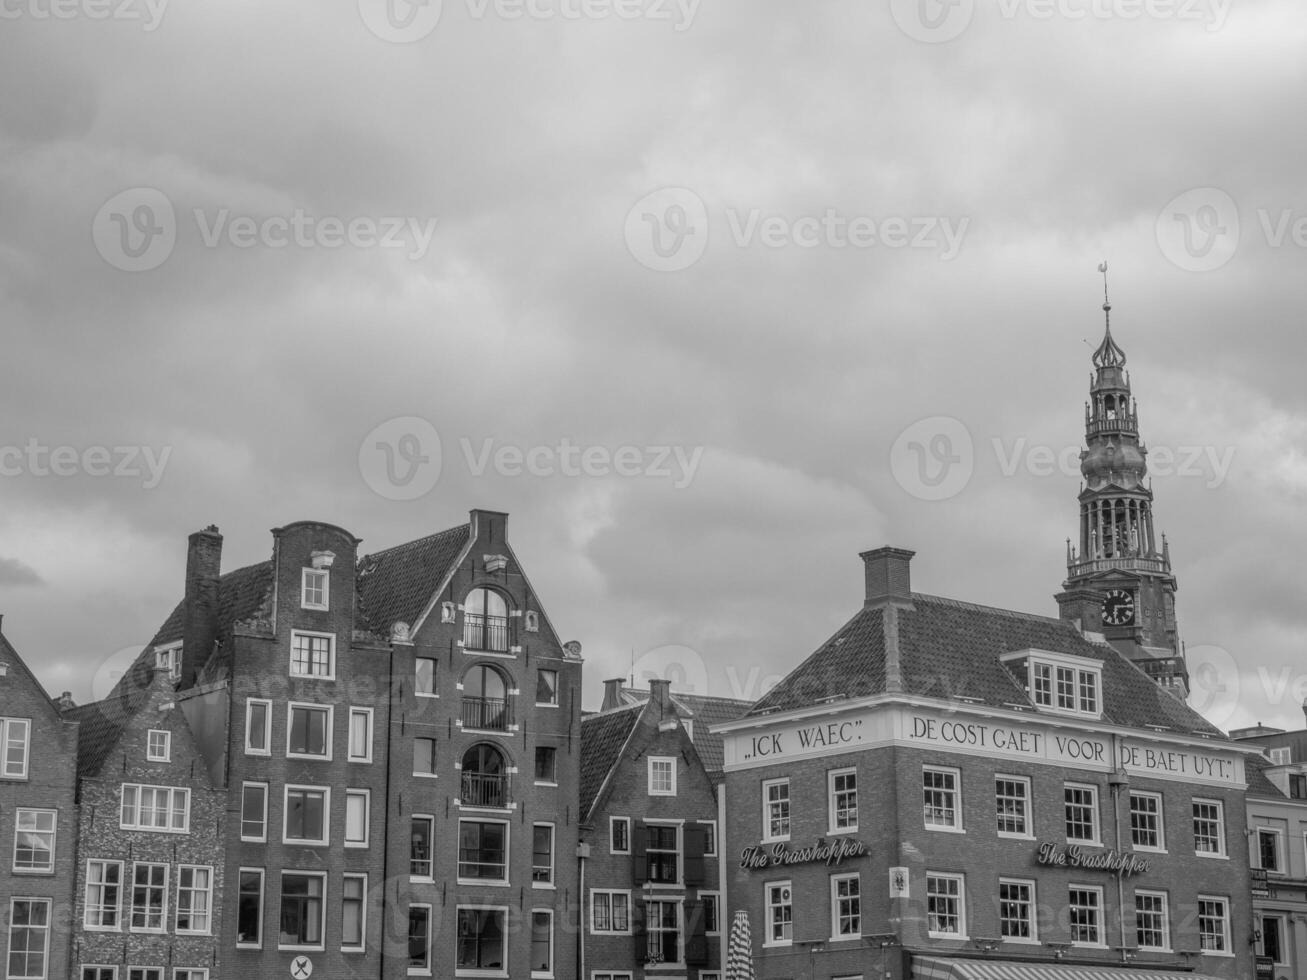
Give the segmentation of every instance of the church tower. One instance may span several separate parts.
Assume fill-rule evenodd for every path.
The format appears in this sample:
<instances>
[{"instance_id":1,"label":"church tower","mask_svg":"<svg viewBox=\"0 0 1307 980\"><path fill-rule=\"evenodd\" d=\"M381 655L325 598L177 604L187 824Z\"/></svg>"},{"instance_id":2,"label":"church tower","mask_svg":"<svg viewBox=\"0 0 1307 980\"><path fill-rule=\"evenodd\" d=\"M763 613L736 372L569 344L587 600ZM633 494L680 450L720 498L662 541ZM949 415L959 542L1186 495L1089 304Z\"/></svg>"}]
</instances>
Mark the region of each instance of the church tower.
<instances>
[{"instance_id":1,"label":"church tower","mask_svg":"<svg viewBox=\"0 0 1307 980\"><path fill-rule=\"evenodd\" d=\"M1178 636L1174 600L1177 586L1165 537L1156 532L1151 484L1147 482L1146 449L1139 435L1137 406L1131 392L1125 353L1112 337L1104 262L1104 290L1105 336L1094 354L1089 399L1085 409L1086 447L1081 453L1082 488L1079 495L1080 513L1078 546L1067 540L1067 579L1058 598L1065 615L1087 602L1101 603L1101 628L1106 639L1150 676L1182 700L1188 696L1188 677Z\"/></svg>"}]
</instances>

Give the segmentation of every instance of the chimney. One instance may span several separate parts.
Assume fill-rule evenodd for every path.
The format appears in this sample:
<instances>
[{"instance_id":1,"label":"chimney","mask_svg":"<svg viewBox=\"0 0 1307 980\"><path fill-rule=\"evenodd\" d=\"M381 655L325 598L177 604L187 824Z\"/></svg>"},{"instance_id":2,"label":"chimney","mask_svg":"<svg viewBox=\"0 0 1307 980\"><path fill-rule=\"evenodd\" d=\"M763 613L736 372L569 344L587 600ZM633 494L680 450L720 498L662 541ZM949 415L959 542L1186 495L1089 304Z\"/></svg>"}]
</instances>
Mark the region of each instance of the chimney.
<instances>
[{"instance_id":1,"label":"chimney","mask_svg":"<svg viewBox=\"0 0 1307 980\"><path fill-rule=\"evenodd\" d=\"M1102 594L1089 589L1073 589L1056 594L1054 598L1058 602L1060 618L1074 624L1083 634L1088 633L1101 634L1103 629L1102 616Z\"/></svg>"},{"instance_id":2,"label":"chimney","mask_svg":"<svg viewBox=\"0 0 1307 980\"><path fill-rule=\"evenodd\" d=\"M76 703L72 697L71 692L65 691L60 696L56 703L57 707L60 712L65 712L75 707Z\"/></svg>"},{"instance_id":3,"label":"chimney","mask_svg":"<svg viewBox=\"0 0 1307 980\"><path fill-rule=\"evenodd\" d=\"M651 678L650 683L651 700L662 709L662 714L675 713L671 702L670 689L671 682L669 679Z\"/></svg>"},{"instance_id":4,"label":"chimney","mask_svg":"<svg viewBox=\"0 0 1307 980\"><path fill-rule=\"evenodd\" d=\"M625 678L617 678L604 680L604 697L600 711L606 711L619 707L624 704L621 693Z\"/></svg>"},{"instance_id":5,"label":"chimney","mask_svg":"<svg viewBox=\"0 0 1307 980\"><path fill-rule=\"evenodd\" d=\"M181 673L179 687L184 689L193 686L197 674L211 654L218 632L218 586L223 538L214 524L189 536L186 570L183 621L183 639Z\"/></svg>"},{"instance_id":6,"label":"chimney","mask_svg":"<svg viewBox=\"0 0 1307 980\"><path fill-rule=\"evenodd\" d=\"M912 609L910 577L910 562L916 552L890 547L883 547L859 554L865 565L865 587L866 591L864 605L868 607L880 607L892 605L907 609Z\"/></svg>"}]
</instances>

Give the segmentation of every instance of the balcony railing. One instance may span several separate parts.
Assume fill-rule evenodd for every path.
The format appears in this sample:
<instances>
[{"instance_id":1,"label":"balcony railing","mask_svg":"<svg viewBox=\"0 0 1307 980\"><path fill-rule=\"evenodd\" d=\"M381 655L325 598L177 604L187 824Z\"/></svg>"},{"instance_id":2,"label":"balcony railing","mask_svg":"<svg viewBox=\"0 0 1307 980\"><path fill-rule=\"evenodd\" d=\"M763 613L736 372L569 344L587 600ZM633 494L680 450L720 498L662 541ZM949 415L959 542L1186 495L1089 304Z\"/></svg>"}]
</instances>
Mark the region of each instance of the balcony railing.
<instances>
[{"instance_id":1,"label":"balcony railing","mask_svg":"<svg viewBox=\"0 0 1307 980\"><path fill-rule=\"evenodd\" d=\"M1146 570L1161 573L1169 573L1169 563L1161 556L1134 555L1115 558L1072 559L1068 564L1069 573L1075 575L1116 570Z\"/></svg>"},{"instance_id":2,"label":"balcony railing","mask_svg":"<svg viewBox=\"0 0 1307 980\"><path fill-rule=\"evenodd\" d=\"M494 731L507 731L512 723L511 703L503 699L472 697L463 697L461 704L461 719L463 728Z\"/></svg>"},{"instance_id":3,"label":"balcony railing","mask_svg":"<svg viewBox=\"0 0 1307 980\"><path fill-rule=\"evenodd\" d=\"M470 650L497 652L508 652L508 621L506 617L492 616L475 613L464 613L464 648Z\"/></svg>"},{"instance_id":4,"label":"balcony railing","mask_svg":"<svg viewBox=\"0 0 1307 980\"><path fill-rule=\"evenodd\" d=\"M509 804L509 783L507 775L463 772L461 778L460 800L463 805L496 808L506 808Z\"/></svg>"}]
</instances>

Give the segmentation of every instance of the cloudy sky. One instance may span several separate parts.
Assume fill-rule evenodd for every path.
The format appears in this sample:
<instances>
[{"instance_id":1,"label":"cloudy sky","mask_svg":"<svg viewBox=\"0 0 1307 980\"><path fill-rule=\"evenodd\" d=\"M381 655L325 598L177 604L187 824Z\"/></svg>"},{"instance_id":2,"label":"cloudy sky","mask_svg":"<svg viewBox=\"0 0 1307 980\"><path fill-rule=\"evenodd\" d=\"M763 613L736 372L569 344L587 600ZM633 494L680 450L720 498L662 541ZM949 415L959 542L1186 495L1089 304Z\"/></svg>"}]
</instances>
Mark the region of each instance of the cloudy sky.
<instances>
[{"instance_id":1,"label":"cloudy sky","mask_svg":"<svg viewBox=\"0 0 1307 980\"><path fill-rule=\"evenodd\" d=\"M343 524L375 551L461 522L472 506L510 511L510 535L560 633L583 642L590 703L604 678L668 665L687 685L753 698L856 611L863 595L859 551L887 543L913 549L916 590L1052 615L1077 517L1078 461L1091 352L1103 333L1101 260L1109 260L1114 334L1126 350L1153 465L1157 521L1172 542L1181 629L1201 673L1195 698L1225 728L1260 720L1303 727L1307 634L1300 553L1307 539L1306 277L1303 99L1307 8L1297 0L831 0L446 0L187 4L150 0L4 0L0 5L0 605L5 631L51 690L89 699L118 652L141 647L181 594L186 534L214 522L224 531L226 569L267 558L271 528L302 518Z\"/></svg>"}]
</instances>

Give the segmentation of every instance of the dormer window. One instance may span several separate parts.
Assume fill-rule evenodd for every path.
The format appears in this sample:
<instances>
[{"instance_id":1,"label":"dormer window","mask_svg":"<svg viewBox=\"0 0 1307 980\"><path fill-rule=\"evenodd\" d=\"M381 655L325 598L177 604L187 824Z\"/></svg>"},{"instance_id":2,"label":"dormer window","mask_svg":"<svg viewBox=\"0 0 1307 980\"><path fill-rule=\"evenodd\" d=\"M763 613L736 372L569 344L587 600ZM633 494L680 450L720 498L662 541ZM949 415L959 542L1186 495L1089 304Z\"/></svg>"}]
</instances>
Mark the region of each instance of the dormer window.
<instances>
[{"instance_id":1,"label":"dormer window","mask_svg":"<svg viewBox=\"0 0 1307 980\"><path fill-rule=\"evenodd\" d=\"M329 571L325 569L306 568L302 569L302 588L301 605L303 609L326 611L329 607Z\"/></svg>"},{"instance_id":2,"label":"dormer window","mask_svg":"<svg viewBox=\"0 0 1307 980\"><path fill-rule=\"evenodd\" d=\"M182 643L178 642L165 646L155 648L155 663L156 669L167 671L171 680L175 682L180 679L181 671Z\"/></svg>"},{"instance_id":3,"label":"dormer window","mask_svg":"<svg viewBox=\"0 0 1307 980\"><path fill-rule=\"evenodd\" d=\"M464 603L464 647L469 650L493 652L508 652L508 617L507 604L503 595L491 589L477 588L469 593Z\"/></svg>"},{"instance_id":4,"label":"dormer window","mask_svg":"<svg viewBox=\"0 0 1307 980\"><path fill-rule=\"evenodd\" d=\"M1092 659L1070 655L1028 650L1004 658L1020 678L1024 666L1026 686L1032 702L1041 710L1097 718L1101 717L1102 710L1101 663Z\"/></svg>"}]
</instances>

